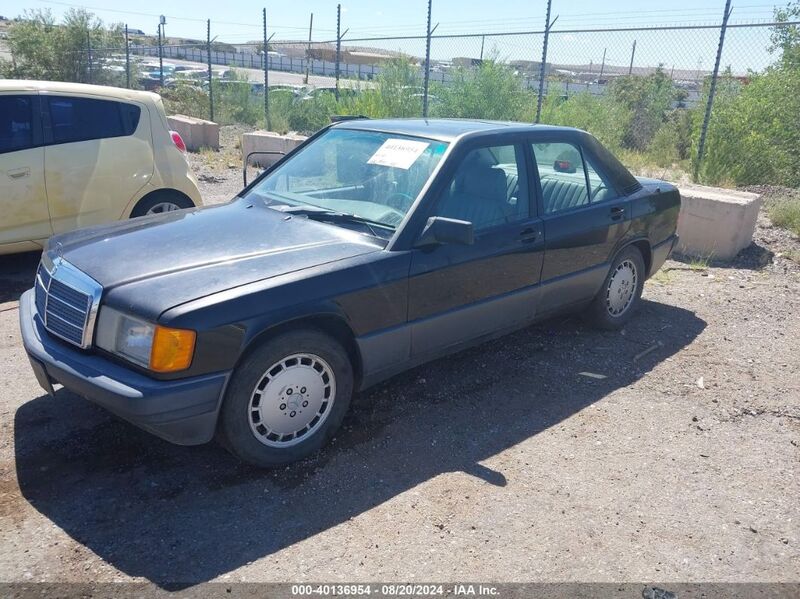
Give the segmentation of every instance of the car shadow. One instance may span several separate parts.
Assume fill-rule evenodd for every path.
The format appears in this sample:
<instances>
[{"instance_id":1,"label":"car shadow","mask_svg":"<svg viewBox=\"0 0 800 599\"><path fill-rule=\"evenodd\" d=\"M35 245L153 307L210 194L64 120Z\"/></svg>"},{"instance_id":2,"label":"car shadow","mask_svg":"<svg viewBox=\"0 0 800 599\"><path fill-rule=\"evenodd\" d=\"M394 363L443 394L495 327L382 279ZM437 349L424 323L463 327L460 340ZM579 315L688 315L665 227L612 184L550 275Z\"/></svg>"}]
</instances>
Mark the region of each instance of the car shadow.
<instances>
[{"instance_id":1,"label":"car shadow","mask_svg":"<svg viewBox=\"0 0 800 599\"><path fill-rule=\"evenodd\" d=\"M618 389L631 384L698 337L706 323L687 310L646 300L623 334L590 330L574 317L548 321L481 346L409 371L358 396L339 434L324 451L300 463L265 472L240 463L217 446L183 447L173 446L112 417L104 411L62 389L52 398L44 395L21 406L15 414L16 471L22 495L45 517L111 565L130 576L143 577L167 589L181 588L209 580L343 523L443 473L462 471L498 488L507 485L506 473L493 470L481 462L553 426ZM582 371L607 378L586 377Z\"/></svg>"},{"instance_id":2,"label":"car shadow","mask_svg":"<svg viewBox=\"0 0 800 599\"><path fill-rule=\"evenodd\" d=\"M22 293L33 286L37 266L41 256L41 251L7 255L0 255L0 304L18 300Z\"/></svg>"}]
</instances>

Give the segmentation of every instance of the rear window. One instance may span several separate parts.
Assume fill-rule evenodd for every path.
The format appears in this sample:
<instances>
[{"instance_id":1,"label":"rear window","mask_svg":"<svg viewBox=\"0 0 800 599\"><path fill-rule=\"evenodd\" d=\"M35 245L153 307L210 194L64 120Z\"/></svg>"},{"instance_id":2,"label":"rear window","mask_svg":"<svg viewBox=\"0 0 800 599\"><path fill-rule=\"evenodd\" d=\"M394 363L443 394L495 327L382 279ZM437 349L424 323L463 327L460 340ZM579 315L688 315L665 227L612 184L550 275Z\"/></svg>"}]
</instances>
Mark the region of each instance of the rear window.
<instances>
[{"instance_id":1,"label":"rear window","mask_svg":"<svg viewBox=\"0 0 800 599\"><path fill-rule=\"evenodd\" d=\"M134 105L115 101L73 97L49 96L49 102L53 142L57 144L132 135L137 128L140 116L140 108Z\"/></svg>"},{"instance_id":2,"label":"rear window","mask_svg":"<svg viewBox=\"0 0 800 599\"><path fill-rule=\"evenodd\" d=\"M0 154L29 148L33 146L32 133L32 96L20 95L0 95Z\"/></svg>"}]
</instances>

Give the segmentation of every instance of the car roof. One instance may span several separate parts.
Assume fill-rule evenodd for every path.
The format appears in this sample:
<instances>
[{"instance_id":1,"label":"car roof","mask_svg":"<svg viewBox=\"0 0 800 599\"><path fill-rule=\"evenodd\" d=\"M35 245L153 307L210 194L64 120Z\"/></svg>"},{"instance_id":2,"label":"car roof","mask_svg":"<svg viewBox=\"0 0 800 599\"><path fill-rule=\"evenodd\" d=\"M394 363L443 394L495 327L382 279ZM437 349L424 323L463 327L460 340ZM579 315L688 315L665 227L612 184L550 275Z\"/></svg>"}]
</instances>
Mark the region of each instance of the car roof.
<instances>
[{"instance_id":1,"label":"car roof","mask_svg":"<svg viewBox=\"0 0 800 599\"><path fill-rule=\"evenodd\" d=\"M467 119L425 119L421 118L401 119L365 119L346 120L338 123L334 127L341 128L399 134L429 138L445 141L452 141L466 134L473 133L504 133L542 131L578 131L574 128L504 121L477 120Z\"/></svg>"},{"instance_id":2,"label":"car roof","mask_svg":"<svg viewBox=\"0 0 800 599\"><path fill-rule=\"evenodd\" d=\"M27 80L12 80L0 80L0 92L28 91L61 93L66 94L81 94L139 101L152 101L158 98L158 95L151 92L106 86L63 82Z\"/></svg>"}]
</instances>

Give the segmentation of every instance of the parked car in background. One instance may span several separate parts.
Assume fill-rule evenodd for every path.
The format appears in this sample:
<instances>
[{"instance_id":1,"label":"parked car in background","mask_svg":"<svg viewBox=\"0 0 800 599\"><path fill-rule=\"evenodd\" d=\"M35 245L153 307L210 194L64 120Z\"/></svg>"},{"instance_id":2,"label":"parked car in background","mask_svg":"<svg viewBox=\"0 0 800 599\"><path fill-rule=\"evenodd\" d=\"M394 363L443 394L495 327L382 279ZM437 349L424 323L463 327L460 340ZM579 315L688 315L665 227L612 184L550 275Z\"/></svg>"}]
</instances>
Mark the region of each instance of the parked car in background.
<instances>
[{"instance_id":1,"label":"parked car in background","mask_svg":"<svg viewBox=\"0 0 800 599\"><path fill-rule=\"evenodd\" d=\"M182 151L185 147L178 134L170 131L160 96L152 93L103 86L37 81L0 80L0 241L0 254L39 249L49 236L78 228L142 215L198 206L201 200L197 185Z\"/></svg>"},{"instance_id":2,"label":"parked car in background","mask_svg":"<svg viewBox=\"0 0 800 599\"><path fill-rule=\"evenodd\" d=\"M39 267L34 288L22 295L19 311L23 342L38 380L50 393L57 382L169 441L182 444L205 443L217 434L238 457L263 467L300 459L324 445L341 423L353 393L418 364L562 312L583 311L594 325L608 329L623 327L638 307L644 281L660 268L675 244L680 197L676 188L662 181L635 178L589 134L575 129L497 122L411 119L342 121L322 130L263 174L228 204L64 234L51 239Z\"/></svg>"}]
</instances>

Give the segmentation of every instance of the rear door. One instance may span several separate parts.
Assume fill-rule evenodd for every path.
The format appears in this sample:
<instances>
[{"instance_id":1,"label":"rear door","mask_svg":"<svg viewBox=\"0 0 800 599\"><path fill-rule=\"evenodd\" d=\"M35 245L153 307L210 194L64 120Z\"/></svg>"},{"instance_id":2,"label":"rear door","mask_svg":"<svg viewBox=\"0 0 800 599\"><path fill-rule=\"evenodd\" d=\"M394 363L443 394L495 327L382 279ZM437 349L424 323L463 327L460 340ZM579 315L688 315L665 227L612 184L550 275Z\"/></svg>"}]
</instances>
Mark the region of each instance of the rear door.
<instances>
[{"instance_id":1,"label":"rear door","mask_svg":"<svg viewBox=\"0 0 800 599\"><path fill-rule=\"evenodd\" d=\"M541 223L531 199L524 140L493 138L492 144L467 148L460 158L453 156L457 166L435 201L430 214L473 222L475 239L473 245L447 244L413 250L409 288L409 319L412 323L412 356L419 357L529 321L535 310L535 293L541 270L544 242Z\"/></svg>"},{"instance_id":2,"label":"rear door","mask_svg":"<svg viewBox=\"0 0 800 599\"><path fill-rule=\"evenodd\" d=\"M44 167L44 152L39 115L39 95L35 92L0 92L0 245L45 239L52 234L45 190Z\"/></svg>"},{"instance_id":3,"label":"rear door","mask_svg":"<svg viewBox=\"0 0 800 599\"><path fill-rule=\"evenodd\" d=\"M149 115L146 106L130 102L120 102L103 98L43 94L46 142L45 157L45 179L53 229L56 233L119 219L131 198L149 181L153 173L153 154Z\"/></svg>"},{"instance_id":4,"label":"rear door","mask_svg":"<svg viewBox=\"0 0 800 599\"><path fill-rule=\"evenodd\" d=\"M542 295L539 306L540 312L546 313L571 304L591 299L598 291L605 277L616 247L630 225L630 202L611 185L608 178L597 165L597 161L587 154L579 142L566 137L548 136L535 138L530 146L538 178L538 200L544 226L546 242L542 278Z\"/></svg>"}]
</instances>

